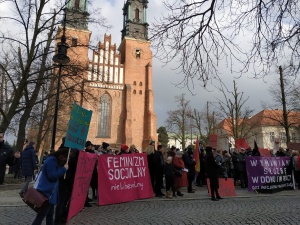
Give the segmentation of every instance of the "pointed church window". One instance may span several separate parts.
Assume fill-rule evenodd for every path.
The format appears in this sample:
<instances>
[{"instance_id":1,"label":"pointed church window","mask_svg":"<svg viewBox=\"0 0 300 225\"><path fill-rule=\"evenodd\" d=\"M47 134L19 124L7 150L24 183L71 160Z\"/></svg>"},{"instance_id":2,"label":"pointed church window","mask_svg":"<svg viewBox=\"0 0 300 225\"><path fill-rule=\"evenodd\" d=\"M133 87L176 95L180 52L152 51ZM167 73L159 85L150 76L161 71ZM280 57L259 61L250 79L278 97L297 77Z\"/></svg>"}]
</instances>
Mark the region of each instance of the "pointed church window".
<instances>
[{"instance_id":1,"label":"pointed church window","mask_svg":"<svg viewBox=\"0 0 300 225\"><path fill-rule=\"evenodd\" d=\"M110 98L108 94L104 94L100 99L99 117L98 120L98 137L110 137L110 122L111 106L111 102Z\"/></svg>"},{"instance_id":2,"label":"pointed church window","mask_svg":"<svg viewBox=\"0 0 300 225\"><path fill-rule=\"evenodd\" d=\"M77 45L77 38L73 37L72 38L72 47L76 47Z\"/></svg>"},{"instance_id":3,"label":"pointed church window","mask_svg":"<svg viewBox=\"0 0 300 225\"><path fill-rule=\"evenodd\" d=\"M140 9L136 8L135 13L135 21L138 22L139 22L140 18L139 20L139 10Z\"/></svg>"},{"instance_id":4,"label":"pointed church window","mask_svg":"<svg viewBox=\"0 0 300 225\"><path fill-rule=\"evenodd\" d=\"M80 0L75 0L75 8L78 9L79 9L80 4Z\"/></svg>"}]
</instances>

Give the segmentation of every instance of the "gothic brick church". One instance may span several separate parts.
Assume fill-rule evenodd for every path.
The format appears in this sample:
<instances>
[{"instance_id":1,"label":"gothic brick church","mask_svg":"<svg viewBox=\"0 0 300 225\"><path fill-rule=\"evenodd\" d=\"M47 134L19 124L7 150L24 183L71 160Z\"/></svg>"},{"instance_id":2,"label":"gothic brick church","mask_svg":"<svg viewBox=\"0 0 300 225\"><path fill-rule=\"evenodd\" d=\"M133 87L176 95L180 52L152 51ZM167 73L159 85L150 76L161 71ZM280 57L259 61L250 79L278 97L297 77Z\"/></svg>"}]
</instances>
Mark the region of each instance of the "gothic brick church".
<instances>
[{"instance_id":1,"label":"gothic brick church","mask_svg":"<svg viewBox=\"0 0 300 225\"><path fill-rule=\"evenodd\" d=\"M156 123L156 116L154 112L153 104L154 100L152 86L152 53L150 49L150 42L148 39L148 24L146 20L147 0L127 0L124 5L123 10L124 19L121 33L122 41L118 48L112 41L111 35L104 34L104 41L99 43L96 50L89 50L90 38L92 34L88 29L88 23L87 0L72 0L68 2L66 13L66 27L65 31L67 43L70 47L68 50L68 55L72 61L66 66L78 69L72 72L77 75L72 78L63 76L63 83L74 84L72 90L80 90L72 93L72 98L65 92L61 94L61 98L59 116L59 121L56 146L60 145L60 137L64 136L67 128L66 124L70 111L69 109L74 100L80 105L85 108L93 111L87 140L89 140L94 144L100 144L104 141L117 148L122 144L132 145L133 143L140 151L144 150L151 140L157 140ZM62 34L62 27L60 27L57 36L58 41ZM63 71L68 70L64 67ZM68 105L69 107L61 107Z\"/></svg>"}]
</instances>

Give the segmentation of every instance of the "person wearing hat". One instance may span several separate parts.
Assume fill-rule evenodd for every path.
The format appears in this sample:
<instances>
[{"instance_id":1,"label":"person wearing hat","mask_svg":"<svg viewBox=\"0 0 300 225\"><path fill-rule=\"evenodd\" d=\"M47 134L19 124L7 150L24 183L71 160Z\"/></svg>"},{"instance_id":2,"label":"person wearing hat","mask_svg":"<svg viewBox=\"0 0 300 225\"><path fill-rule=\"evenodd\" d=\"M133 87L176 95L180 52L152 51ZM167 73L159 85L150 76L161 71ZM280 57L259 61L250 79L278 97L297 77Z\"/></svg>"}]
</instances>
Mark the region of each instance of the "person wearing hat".
<instances>
[{"instance_id":1,"label":"person wearing hat","mask_svg":"<svg viewBox=\"0 0 300 225\"><path fill-rule=\"evenodd\" d=\"M131 152L130 153L128 145L124 144L121 144L121 150L120 154L130 154Z\"/></svg>"},{"instance_id":2,"label":"person wearing hat","mask_svg":"<svg viewBox=\"0 0 300 225\"><path fill-rule=\"evenodd\" d=\"M38 167L38 165L36 161L36 152L34 148L35 143L32 141L29 142L29 143L21 153L20 158L20 165L21 171L23 176L25 176L25 182L21 189L20 193L19 194L22 199L23 197L25 192L27 191L29 184L33 179L33 177L37 171Z\"/></svg>"},{"instance_id":3,"label":"person wearing hat","mask_svg":"<svg viewBox=\"0 0 300 225\"><path fill-rule=\"evenodd\" d=\"M109 144L105 142L102 143L102 148L99 154L108 154L109 150L109 148L108 150Z\"/></svg>"}]
</instances>

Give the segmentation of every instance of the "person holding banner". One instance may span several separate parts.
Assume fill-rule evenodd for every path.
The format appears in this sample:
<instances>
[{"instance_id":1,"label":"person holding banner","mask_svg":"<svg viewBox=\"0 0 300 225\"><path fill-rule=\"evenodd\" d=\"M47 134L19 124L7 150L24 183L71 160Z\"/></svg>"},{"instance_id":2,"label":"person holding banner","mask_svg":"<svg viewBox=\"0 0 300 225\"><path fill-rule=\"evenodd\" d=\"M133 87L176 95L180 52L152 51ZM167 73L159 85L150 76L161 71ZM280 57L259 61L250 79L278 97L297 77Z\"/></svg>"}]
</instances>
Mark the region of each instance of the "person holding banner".
<instances>
[{"instance_id":1,"label":"person holding banner","mask_svg":"<svg viewBox=\"0 0 300 225\"><path fill-rule=\"evenodd\" d=\"M46 216L46 224L54 224L53 216L54 214L54 207L57 203L58 198L59 178L63 176L67 172L68 168L67 160L68 154L68 148L62 148L57 151L50 154L45 161L41 171L41 174L36 189L40 192L44 194L49 200L48 204L43 211L39 212L31 225L40 225Z\"/></svg>"},{"instance_id":2,"label":"person holding banner","mask_svg":"<svg viewBox=\"0 0 300 225\"><path fill-rule=\"evenodd\" d=\"M239 171L241 186L241 188L247 188L248 186L248 180L246 166L246 156L247 158L246 150L243 148L242 147L238 156L239 164Z\"/></svg>"}]
</instances>

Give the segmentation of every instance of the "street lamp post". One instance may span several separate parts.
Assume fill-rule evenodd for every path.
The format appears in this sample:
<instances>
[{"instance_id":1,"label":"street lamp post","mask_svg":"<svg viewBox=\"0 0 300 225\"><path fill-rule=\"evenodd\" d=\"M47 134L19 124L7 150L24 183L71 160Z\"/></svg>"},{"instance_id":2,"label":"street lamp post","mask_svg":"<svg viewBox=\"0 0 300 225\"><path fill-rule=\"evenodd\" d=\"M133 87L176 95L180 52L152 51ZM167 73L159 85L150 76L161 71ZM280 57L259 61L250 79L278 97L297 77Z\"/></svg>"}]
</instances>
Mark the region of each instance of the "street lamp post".
<instances>
[{"instance_id":1,"label":"street lamp post","mask_svg":"<svg viewBox=\"0 0 300 225\"><path fill-rule=\"evenodd\" d=\"M62 69L62 66L70 62L70 58L67 55L67 50L69 47L67 43L66 42L65 29L66 31L66 12L65 10L64 16L63 29L63 33L61 39L61 43L60 41L57 45L58 54L54 55L53 60L55 63L59 64L59 69L58 74L57 85L56 96L55 107L53 123L52 142L51 143L51 151L54 151L55 147L55 141L57 126L58 109L59 105L60 85Z\"/></svg>"}]
</instances>

